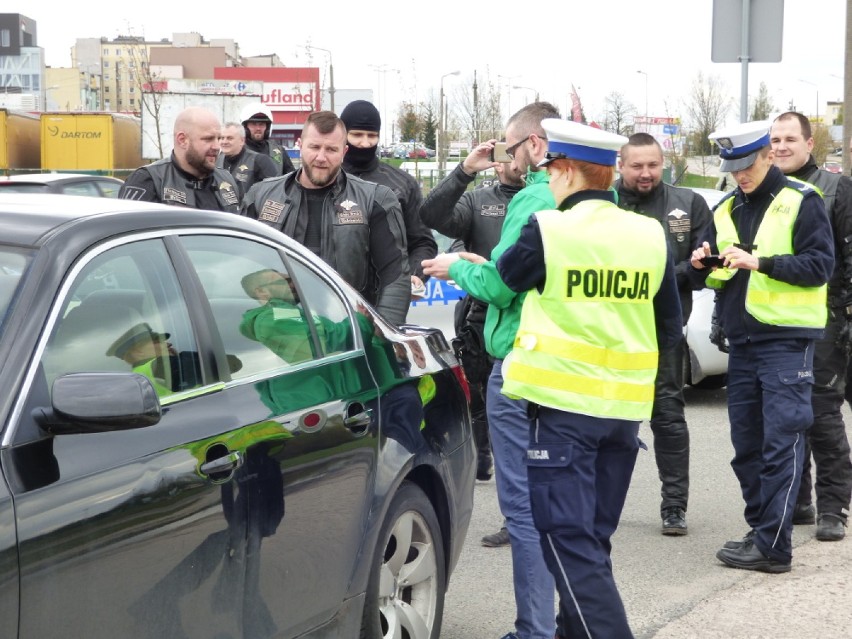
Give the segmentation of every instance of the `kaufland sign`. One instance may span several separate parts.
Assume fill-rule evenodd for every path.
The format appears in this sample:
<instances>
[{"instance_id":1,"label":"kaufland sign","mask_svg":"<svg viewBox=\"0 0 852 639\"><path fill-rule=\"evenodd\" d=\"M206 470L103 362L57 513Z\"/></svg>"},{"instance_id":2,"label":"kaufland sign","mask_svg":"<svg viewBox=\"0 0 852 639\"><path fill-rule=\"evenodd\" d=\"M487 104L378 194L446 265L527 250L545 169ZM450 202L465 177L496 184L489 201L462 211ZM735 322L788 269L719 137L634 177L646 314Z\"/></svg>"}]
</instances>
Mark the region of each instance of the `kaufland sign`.
<instances>
[{"instance_id":1,"label":"kaufland sign","mask_svg":"<svg viewBox=\"0 0 852 639\"><path fill-rule=\"evenodd\" d=\"M310 82L290 83L264 81L262 99L265 105L274 111L312 111L317 108L316 101L315 84Z\"/></svg>"}]
</instances>

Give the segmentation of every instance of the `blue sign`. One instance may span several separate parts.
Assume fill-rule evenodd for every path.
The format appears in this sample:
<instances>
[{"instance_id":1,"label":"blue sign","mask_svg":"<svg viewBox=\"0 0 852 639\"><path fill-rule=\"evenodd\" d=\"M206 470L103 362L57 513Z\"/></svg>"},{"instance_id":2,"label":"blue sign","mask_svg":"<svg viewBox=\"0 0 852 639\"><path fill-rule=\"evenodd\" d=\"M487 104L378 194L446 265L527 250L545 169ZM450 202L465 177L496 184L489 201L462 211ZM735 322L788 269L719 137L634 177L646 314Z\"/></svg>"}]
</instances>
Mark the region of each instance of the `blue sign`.
<instances>
[{"instance_id":1,"label":"blue sign","mask_svg":"<svg viewBox=\"0 0 852 639\"><path fill-rule=\"evenodd\" d=\"M430 277L426 284L426 293L424 297L411 303L412 306L425 305L446 305L452 302L453 303L465 296L465 291L459 287L453 282L449 282Z\"/></svg>"},{"instance_id":2,"label":"blue sign","mask_svg":"<svg viewBox=\"0 0 852 639\"><path fill-rule=\"evenodd\" d=\"M678 130L679 126L674 124L665 124L663 127L663 133L667 135L674 135L678 134Z\"/></svg>"},{"instance_id":3,"label":"blue sign","mask_svg":"<svg viewBox=\"0 0 852 639\"><path fill-rule=\"evenodd\" d=\"M245 82L239 81L236 85L237 90L243 92L241 91L245 91L247 86Z\"/></svg>"}]
</instances>

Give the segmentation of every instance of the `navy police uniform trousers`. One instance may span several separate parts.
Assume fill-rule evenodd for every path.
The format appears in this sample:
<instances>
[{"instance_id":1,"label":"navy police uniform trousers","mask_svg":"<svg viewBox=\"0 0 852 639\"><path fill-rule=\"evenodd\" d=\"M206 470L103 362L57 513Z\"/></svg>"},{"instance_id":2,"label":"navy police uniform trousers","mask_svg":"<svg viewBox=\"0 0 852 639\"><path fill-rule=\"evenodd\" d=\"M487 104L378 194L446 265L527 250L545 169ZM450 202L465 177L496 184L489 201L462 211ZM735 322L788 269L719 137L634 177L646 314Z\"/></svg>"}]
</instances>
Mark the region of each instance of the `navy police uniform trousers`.
<instances>
[{"instance_id":1,"label":"navy police uniform trousers","mask_svg":"<svg viewBox=\"0 0 852 639\"><path fill-rule=\"evenodd\" d=\"M618 639L633 637L612 572L610 539L618 525L640 446L644 448L638 437L639 422L591 417L531 404L531 425L527 464L529 489L534 522L540 536L545 562L555 579L560 598L557 622L558 637L569 637Z\"/></svg>"},{"instance_id":2,"label":"navy police uniform trousers","mask_svg":"<svg viewBox=\"0 0 852 639\"><path fill-rule=\"evenodd\" d=\"M813 420L811 401L814 378L813 367L814 341L805 339L777 339L773 340L730 345L727 391L731 438L735 454L731 464L740 484L745 504L744 514L747 524L755 531L754 544L764 555L778 561L789 563L792 557L792 515L801 478L806 432Z\"/></svg>"}]
</instances>

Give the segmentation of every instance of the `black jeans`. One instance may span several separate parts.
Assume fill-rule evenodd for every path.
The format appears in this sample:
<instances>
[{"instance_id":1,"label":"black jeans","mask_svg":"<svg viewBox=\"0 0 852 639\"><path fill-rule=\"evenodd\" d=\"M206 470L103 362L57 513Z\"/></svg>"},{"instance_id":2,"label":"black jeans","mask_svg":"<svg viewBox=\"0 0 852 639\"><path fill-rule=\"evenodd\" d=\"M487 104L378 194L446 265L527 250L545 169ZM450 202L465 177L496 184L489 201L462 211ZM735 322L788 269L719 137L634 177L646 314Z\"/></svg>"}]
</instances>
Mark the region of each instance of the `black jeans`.
<instances>
[{"instance_id":1,"label":"black jeans","mask_svg":"<svg viewBox=\"0 0 852 639\"><path fill-rule=\"evenodd\" d=\"M684 379L682 362L684 343L682 338L675 347L660 351L657 377L655 385L655 398L650 426L654 437L654 450L661 486L661 510L671 507L687 508L689 485L689 434L685 418L685 404L683 392Z\"/></svg>"},{"instance_id":2,"label":"black jeans","mask_svg":"<svg viewBox=\"0 0 852 639\"><path fill-rule=\"evenodd\" d=\"M841 412L846 386L846 373L849 363L849 357L844 349L835 344L836 337L846 321L842 313L830 310L824 338L816 343L814 354L814 370L815 380L812 396L814 421L808 432L802 477L797 499L797 504L810 504L813 485L811 470L811 454L816 468L816 498L817 512L846 516L852 495L852 461L850 457L850 448Z\"/></svg>"}]
</instances>

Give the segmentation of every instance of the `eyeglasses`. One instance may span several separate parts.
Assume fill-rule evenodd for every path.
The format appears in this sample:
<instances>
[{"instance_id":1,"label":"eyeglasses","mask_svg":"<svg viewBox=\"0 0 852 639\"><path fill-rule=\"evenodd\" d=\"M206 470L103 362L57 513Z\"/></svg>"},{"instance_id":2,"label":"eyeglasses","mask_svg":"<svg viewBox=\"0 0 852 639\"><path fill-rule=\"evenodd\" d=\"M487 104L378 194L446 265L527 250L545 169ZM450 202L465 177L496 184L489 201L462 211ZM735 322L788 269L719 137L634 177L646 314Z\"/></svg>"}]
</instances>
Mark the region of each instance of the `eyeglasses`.
<instances>
[{"instance_id":1,"label":"eyeglasses","mask_svg":"<svg viewBox=\"0 0 852 639\"><path fill-rule=\"evenodd\" d=\"M534 134L529 134L524 138L506 149L506 154L510 159L515 160L514 156L519 147L531 138ZM538 137L543 140L547 139L539 135Z\"/></svg>"}]
</instances>

